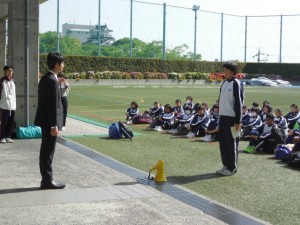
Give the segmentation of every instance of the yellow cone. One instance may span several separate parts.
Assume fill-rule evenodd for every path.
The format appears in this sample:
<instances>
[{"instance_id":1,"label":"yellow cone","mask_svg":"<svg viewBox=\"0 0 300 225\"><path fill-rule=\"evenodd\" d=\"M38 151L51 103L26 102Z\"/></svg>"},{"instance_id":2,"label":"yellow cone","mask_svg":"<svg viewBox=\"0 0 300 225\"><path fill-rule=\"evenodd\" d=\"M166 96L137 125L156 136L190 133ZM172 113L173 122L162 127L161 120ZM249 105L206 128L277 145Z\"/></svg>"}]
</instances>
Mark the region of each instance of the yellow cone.
<instances>
[{"instance_id":1,"label":"yellow cone","mask_svg":"<svg viewBox=\"0 0 300 225\"><path fill-rule=\"evenodd\" d=\"M167 181L166 176L165 178L164 166L164 162L163 160L159 160L156 165L151 168L150 171L150 172L154 170L157 170L157 172L154 179L157 182L163 182Z\"/></svg>"}]
</instances>

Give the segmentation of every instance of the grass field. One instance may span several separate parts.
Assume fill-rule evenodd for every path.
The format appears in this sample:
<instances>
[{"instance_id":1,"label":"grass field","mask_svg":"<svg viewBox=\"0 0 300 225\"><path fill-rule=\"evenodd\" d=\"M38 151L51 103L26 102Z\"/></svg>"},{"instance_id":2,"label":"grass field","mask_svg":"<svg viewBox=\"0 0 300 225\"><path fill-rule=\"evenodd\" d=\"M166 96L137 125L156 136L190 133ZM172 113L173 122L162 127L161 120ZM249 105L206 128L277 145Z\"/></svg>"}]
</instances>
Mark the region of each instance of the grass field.
<instances>
[{"instance_id":1,"label":"grass field","mask_svg":"<svg viewBox=\"0 0 300 225\"><path fill-rule=\"evenodd\" d=\"M176 138L168 134L163 134L153 131L145 131L146 125L131 125L132 130L143 134L134 137L133 143L125 139L119 140L111 140L104 137L77 137L73 140L96 150L117 160L141 170L146 171L160 159L165 161L167 179L172 182L183 186L219 202L235 208L274 224L300 224L300 206L299 201L300 175L299 170L290 169L283 163L274 159L273 155L254 155L239 153L239 170L236 175L229 177L216 176L215 171L221 167L221 163L218 142L203 143L195 139ZM179 98L184 102L186 96L190 95L194 97L194 102L207 102L211 107L218 97L220 87L212 85L213 86L181 87L129 87L97 86L73 86L69 96L69 113L106 124L125 119L125 112L132 100L137 101L142 112L152 106L154 101L159 101L163 104L169 103L173 105L175 100ZM298 104L300 89L294 88L252 87L245 87L246 96L245 102L249 107L254 100L261 104L265 100L269 100L274 108L281 108L285 114L289 111L289 106L293 103ZM247 146L248 142L240 142L240 150Z\"/></svg>"}]
</instances>

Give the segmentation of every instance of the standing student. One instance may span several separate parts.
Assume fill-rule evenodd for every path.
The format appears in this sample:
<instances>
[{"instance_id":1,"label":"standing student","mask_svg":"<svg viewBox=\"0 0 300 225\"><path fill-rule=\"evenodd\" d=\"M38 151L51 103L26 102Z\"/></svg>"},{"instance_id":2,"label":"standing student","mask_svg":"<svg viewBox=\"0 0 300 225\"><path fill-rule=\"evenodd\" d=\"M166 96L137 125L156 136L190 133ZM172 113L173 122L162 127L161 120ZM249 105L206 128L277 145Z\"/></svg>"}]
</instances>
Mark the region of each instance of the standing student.
<instances>
[{"instance_id":1,"label":"standing student","mask_svg":"<svg viewBox=\"0 0 300 225\"><path fill-rule=\"evenodd\" d=\"M15 142L11 139L11 132L13 125L16 107L16 93L15 84L13 78L13 67L8 65L7 65L3 68L4 72L4 76L0 79L0 104L1 118L1 122L0 143L4 144L9 143L11 143Z\"/></svg>"},{"instance_id":2,"label":"standing student","mask_svg":"<svg viewBox=\"0 0 300 225\"><path fill-rule=\"evenodd\" d=\"M58 81L57 75L63 71L64 65L64 57L59 53L49 53L47 57L47 63L49 70L40 80L38 87L38 103L36 115L35 120L35 125L40 126L42 130L42 140L40 150L39 162L41 177L42 175L41 186L40 184L41 189L61 189L65 187L65 184L53 182L52 166L53 158L55 150L56 141L59 131L62 127L63 123L63 115L61 98L60 87Z\"/></svg>"},{"instance_id":3,"label":"standing student","mask_svg":"<svg viewBox=\"0 0 300 225\"><path fill-rule=\"evenodd\" d=\"M219 124L219 140L220 150L223 167L222 169L216 171L216 173L221 175L228 176L235 174L237 172L238 152L238 147L239 137L234 137L236 132L240 131L240 127L242 116L242 109L244 97L243 89L239 81L235 77L237 70L237 65L233 62L224 62L223 67L224 71L226 80L222 84L220 89L219 102L219 113L220 117Z\"/></svg>"},{"instance_id":4,"label":"standing student","mask_svg":"<svg viewBox=\"0 0 300 225\"><path fill-rule=\"evenodd\" d=\"M60 87L61 94L61 98L63 109L63 127L61 129L63 132L66 128L66 122L68 107L68 101L67 97L70 90L70 86L66 79L66 77L63 73L59 73L61 74L58 74L58 78Z\"/></svg>"}]
</instances>

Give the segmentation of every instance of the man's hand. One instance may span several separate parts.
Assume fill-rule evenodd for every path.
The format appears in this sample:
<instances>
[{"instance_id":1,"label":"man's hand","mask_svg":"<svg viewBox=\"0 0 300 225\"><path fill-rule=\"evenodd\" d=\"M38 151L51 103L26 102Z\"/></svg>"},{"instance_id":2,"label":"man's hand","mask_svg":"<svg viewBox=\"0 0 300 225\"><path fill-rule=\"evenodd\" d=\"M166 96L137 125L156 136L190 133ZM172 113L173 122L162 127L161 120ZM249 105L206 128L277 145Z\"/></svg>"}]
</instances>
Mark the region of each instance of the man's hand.
<instances>
[{"instance_id":1,"label":"man's hand","mask_svg":"<svg viewBox=\"0 0 300 225\"><path fill-rule=\"evenodd\" d=\"M51 129L51 135L54 136L58 136L59 130L58 132L58 127L57 126L52 128Z\"/></svg>"}]
</instances>

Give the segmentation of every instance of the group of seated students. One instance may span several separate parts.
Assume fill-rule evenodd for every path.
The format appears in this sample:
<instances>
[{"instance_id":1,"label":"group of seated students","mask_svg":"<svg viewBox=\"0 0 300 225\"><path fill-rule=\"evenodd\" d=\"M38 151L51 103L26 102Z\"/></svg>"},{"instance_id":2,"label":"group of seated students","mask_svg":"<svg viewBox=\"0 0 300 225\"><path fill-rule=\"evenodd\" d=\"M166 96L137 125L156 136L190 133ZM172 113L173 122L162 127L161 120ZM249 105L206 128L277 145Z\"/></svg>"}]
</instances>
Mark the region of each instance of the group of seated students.
<instances>
[{"instance_id":1,"label":"group of seated students","mask_svg":"<svg viewBox=\"0 0 300 225\"><path fill-rule=\"evenodd\" d=\"M186 101L183 105L180 99L175 100L175 106L172 107L169 103L163 106L158 102L154 102L153 107L141 114L139 111L137 103L133 101L130 106L127 110L126 115L127 124L131 124L139 116L146 116L152 117L152 122L148 128L158 131L164 131L171 134L176 135L181 135L190 138L201 137L201 141L210 142L218 139L219 114L218 115L219 108L217 103L209 110L207 103L199 103L193 104L193 96L187 96Z\"/></svg>"},{"instance_id":2,"label":"group of seated students","mask_svg":"<svg viewBox=\"0 0 300 225\"><path fill-rule=\"evenodd\" d=\"M253 102L252 106L249 110L246 105L243 108L242 126L241 139L249 140L249 144L244 151L250 153L262 152L269 153L274 153L275 148L279 144L291 144L299 142L300 131L299 127L300 121L300 113L297 105L293 103L290 107L290 112L283 116L281 109L275 109L274 113L271 105L268 101L264 101L263 104L262 109L259 108L259 103ZM297 148L298 144L294 147Z\"/></svg>"},{"instance_id":3,"label":"group of seated students","mask_svg":"<svg viewBox=\"0 0 300 225\"><path fill-rule=\"evenodd\" d=\"M156 131L165 131L171 134L178 135L183 135L188 138L200 137L201 141L209 142L218 140L219 122L219 111L218 100L210 110L206 103L199 103L193 104L193 96L187 96L186 101L182 106L181 99L176 99L174 108L169 104L163 106L158 102L154 102L153 107L143 113L140 113L136 102L131 102L130 108L127 109L126 116L127 123L130 125L135 118L142 115L147 115L152 118L152 122L149 127ZM264 101L261 109L258 102L253 102L251 109L244 105L243 110L240 140L249 140L249 144L245 150L245 152L251 153L263 151L269 153L273 153L277 144L295 144L294 149L300 149L299 139L300 137L300 113L297 105L293 103L290 107L290 112L283 116L281 109L277 108L273 114L273 109L269 101Z\"/></svg>"}]
</instances>

